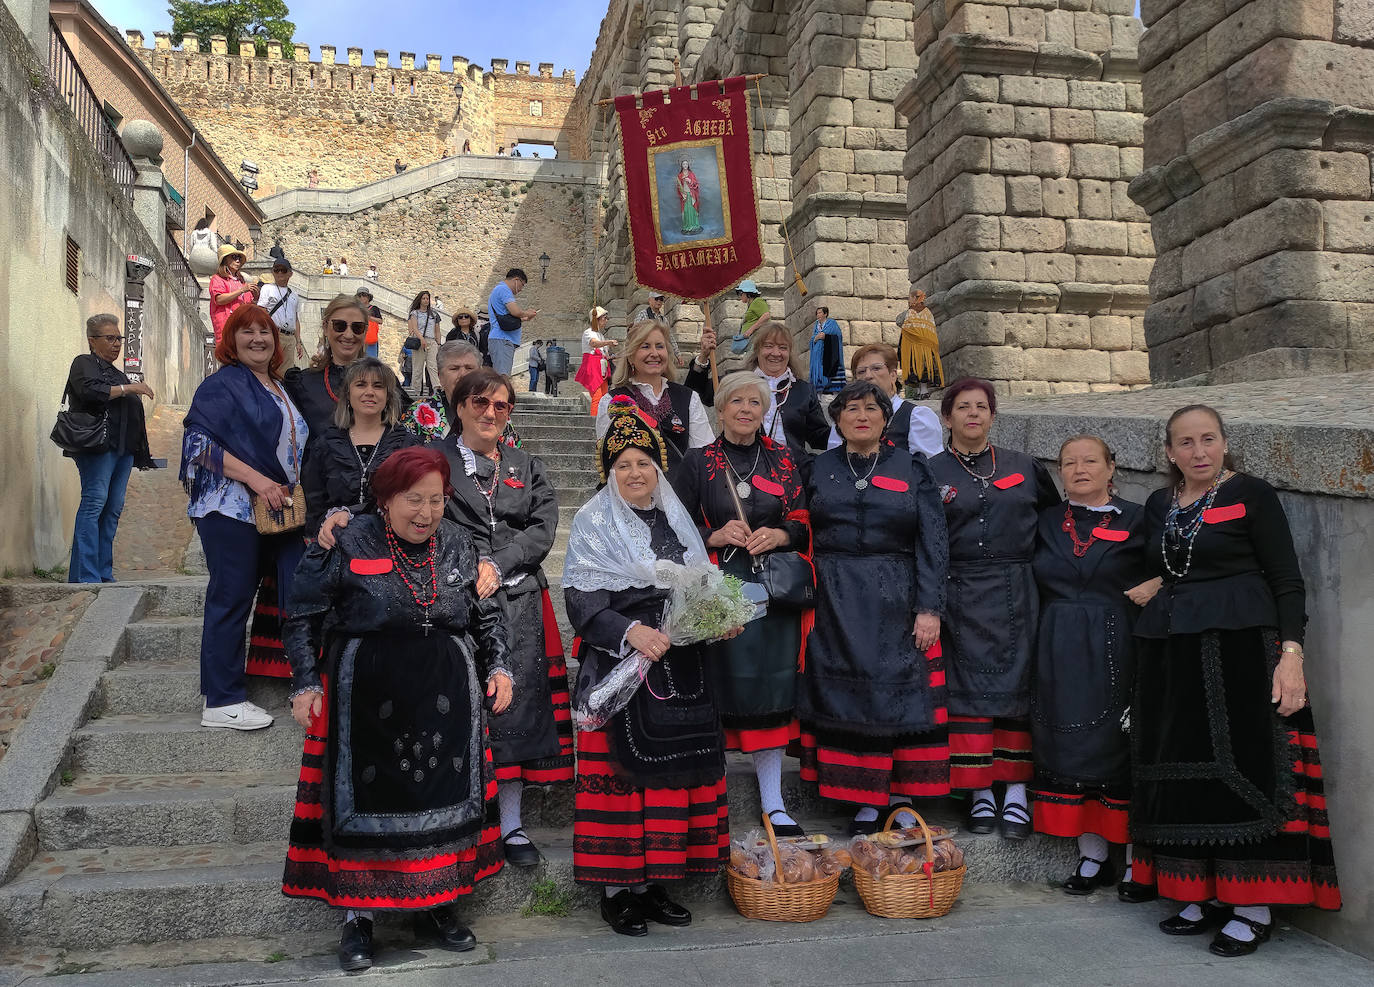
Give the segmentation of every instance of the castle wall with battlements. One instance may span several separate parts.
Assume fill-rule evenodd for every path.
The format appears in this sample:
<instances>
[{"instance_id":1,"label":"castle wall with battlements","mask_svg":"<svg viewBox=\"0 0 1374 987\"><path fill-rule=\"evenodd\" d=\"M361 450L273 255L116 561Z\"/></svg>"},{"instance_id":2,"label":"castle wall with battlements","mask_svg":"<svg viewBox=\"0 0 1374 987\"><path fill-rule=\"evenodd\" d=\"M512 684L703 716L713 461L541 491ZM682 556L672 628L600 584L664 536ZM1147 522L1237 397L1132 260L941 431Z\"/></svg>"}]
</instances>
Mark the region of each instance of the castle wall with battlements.
<instances>
[{"instance_id":1,"label":"castle wall with battlements","mask_svg":"<svg viewBox=\"0 0 1374 987\"><path fill-rule=\"evenodd\" d=\"M322 45L313 60L311 46L297 43L289 54L279 42L269 42L267 57L257 57L251 42L215 37L208 52L190 35L176 48L170 33L158 32L149 48L141 31L127 31L127 42L233 169L244 159L257 164L258 197L299 187L350 188L394 175L394 161L418 165L459 153L469 141L472 154L489 154L517 139L567 148L563 122L576 90L576 75L570 68L557 75L551 63L541 63L533 73L529 63L517 62L512 73L507 60L494 58L488 71L459 55L371 52L371 64L364 64L362 48Z\"/></svg>"}]
</instances>

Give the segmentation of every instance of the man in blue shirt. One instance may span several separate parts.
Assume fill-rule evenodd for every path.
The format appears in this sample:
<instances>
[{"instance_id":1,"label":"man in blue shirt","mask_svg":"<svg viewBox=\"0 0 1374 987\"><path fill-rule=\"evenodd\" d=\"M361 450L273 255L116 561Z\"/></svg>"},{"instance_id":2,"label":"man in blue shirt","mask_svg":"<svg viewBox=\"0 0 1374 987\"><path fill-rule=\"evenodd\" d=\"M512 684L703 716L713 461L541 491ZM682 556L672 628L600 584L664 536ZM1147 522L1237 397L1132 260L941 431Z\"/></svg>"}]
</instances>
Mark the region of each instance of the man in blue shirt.
<instances>
[{"instance_id":1,"label":"man in blue shirt","mask_svg":"<svg viewBox=\"0 0 1374 987\"><path fill-rule=\"evenodd\" d=\"M532 319L538 314L536 310L523 308L515 302L515 296L523 290L528 280L524 270L513 268L508 271L504 280L496 285L489 297L488 306L491 322L491 328L488 339L488 352L494 369L505 375L511 375L515 351L521 342L521 332L523 323Z\"/></svg>"}]
</instances>

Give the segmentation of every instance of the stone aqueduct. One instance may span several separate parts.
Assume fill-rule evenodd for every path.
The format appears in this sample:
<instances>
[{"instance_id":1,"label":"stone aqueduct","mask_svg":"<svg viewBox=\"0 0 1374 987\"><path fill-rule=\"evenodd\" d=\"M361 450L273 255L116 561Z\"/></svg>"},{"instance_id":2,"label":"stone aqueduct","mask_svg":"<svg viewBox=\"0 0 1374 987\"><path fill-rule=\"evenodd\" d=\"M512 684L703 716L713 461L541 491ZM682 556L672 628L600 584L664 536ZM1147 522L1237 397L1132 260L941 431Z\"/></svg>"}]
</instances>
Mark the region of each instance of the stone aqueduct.
<instances>
[{"instance_id":1,"label":"stone aqueduct","mask_svg":"<svg viewBox=\"0 0 1374 987\"><path fill-rule=\"evenodd\" d=\"M909 283L925 288L939 320L947 372L986 375L1014 395L1118 390L1155 382L1230 382L1374 368L1374 224L1369 165L1374 135L1374 0L1142 0L1139 21L1129 0L611 0L587 73L574 90L572 72L508 75L499 59L488 74L455 57L453 73L441 73L438 56L363 67L358 49L343 67L323 48L320 63L266 60L172 50L166 38L144 52L174 96L218 144L215 107L236 91L262 101L307 116L311 102L329 101L339 134L376 132L443 145L465 132L487 153L508 116L542 86L552 102L541 127L564 156L603 164L602 216L589 222L587 294L607 304L618 324L646 300L633 278L614 115L597 101L621 93L673 85L676 61L686 82L761 72L754 123L765 264L756 279L798 333L819 302L846 326L851 343L891 340ZM682 304L676 318L689 339L703 320L698 306ZM803 298L783 248L784 221L808 295ZM356 184L345 167L331 162L322 185ZM733 300L716 300L716 324L739 314ZM454 106L453 79L467 80L467 95Z\"/></svg>"}]
</instances>

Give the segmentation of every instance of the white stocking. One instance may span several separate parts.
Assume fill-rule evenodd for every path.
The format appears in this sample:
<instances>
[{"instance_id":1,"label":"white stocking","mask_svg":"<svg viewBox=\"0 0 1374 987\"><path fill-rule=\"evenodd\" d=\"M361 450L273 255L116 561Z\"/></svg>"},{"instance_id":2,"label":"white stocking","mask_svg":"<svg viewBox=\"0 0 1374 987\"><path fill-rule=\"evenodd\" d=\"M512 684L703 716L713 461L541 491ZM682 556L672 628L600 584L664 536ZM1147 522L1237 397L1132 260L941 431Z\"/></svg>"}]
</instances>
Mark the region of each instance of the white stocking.
<instances>
[{"instance_id":1,"label":"white stocking","mask_svg":"<svg viewBox=\"0 0 1374 987\"><path fill-rule=\"evenodd\" d=\"M502 836L505 837L522 827L521 817L523 784L521 780L502 781L498 785L498 801ZM509 840L514 846L531 842L521 834Z\"/></svg>"}]
</instances>

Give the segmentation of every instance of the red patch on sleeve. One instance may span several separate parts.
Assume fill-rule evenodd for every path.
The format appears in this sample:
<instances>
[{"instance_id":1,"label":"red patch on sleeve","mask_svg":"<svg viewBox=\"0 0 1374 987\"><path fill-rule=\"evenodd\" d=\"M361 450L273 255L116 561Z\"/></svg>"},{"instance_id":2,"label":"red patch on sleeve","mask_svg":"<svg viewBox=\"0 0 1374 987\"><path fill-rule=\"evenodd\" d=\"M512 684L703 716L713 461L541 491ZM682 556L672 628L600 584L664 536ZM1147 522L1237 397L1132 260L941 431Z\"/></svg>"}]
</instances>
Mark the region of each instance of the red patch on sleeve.
<instances>
[{"instance_id":1,"label":"red patch on sleeve","mask_svg":"<svg viewBox=\"0 0 1374 987\"><path fill-rule=\"evenodd\" d=\"M1102 540L1113 542L1123 542L1127 540L1130 535L1129 531L1099 527L1092 530L1092 537Z\"/></svg>"},{"instance_id":2,"label":"red patch on sleeve","mask_svg":"<svg viewBox=\"0 0 1374 987\"><path fill-rule=\"evenodd\" d=\"M909 484L904 481L880 475L872 477L872 484L878 488L896 492L905 492L909 490Z\"/></svg>"},{"instance_id":3,"label":"red patch on sleeve","mask_svg":"<svg viewBox=\"0 0 1374 987\"><path fill-rule=\"evenodd\" d=\"M781 498L785 493L784 489L781 485L763 477L755 475L752 479L753 486L765 493Z\"/></svg>"},{"instance_id":4,"label":"red patch on sleeve","mask_svg":"<svg viewBox=\"0 0 1374 987\"><path fill-rule=\"evenodd\" d=\"M518 489L522 489L525 485L518 478L512 477L508 477L502 482L509 487Z\"/></svg>"},{"instance_id":5,"label":"red patch on sleeve","mask_svg":"<svg viewBox=\"0 0 1374 987\"><path fill-rule=\"evenodd\" d=\"M1242 518L1246 516L1246 508L1244 503L1239 503L1223 507L1216 507L1208 509L1203 512L1203 522L1213 524Z\"/></svg>"},{"instance_id":6,"label":"red patch on sleeve","mask_svg":"<svg viewBox=\"0 0 1374 987\"><path fill-rule=\"evenodd\" d=\"M1018 485L1024 482L1024 475L1018 472L993 481L993 486L999 489L1005 490Z\"/></svg>"},{"instance_id":7,"label":"red patch on sleeve","mask_svg":"<svg viewBox=\"0 0 1374 987\"><path fill-rule=\"evenodd\" d=\"M393 563L391 558L365 559L354 558L350 560L350 571L360 575L379 575L392 571Z\"/></svg>"}]
</instances>

